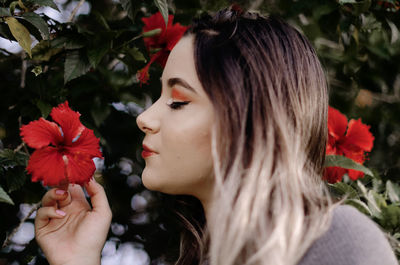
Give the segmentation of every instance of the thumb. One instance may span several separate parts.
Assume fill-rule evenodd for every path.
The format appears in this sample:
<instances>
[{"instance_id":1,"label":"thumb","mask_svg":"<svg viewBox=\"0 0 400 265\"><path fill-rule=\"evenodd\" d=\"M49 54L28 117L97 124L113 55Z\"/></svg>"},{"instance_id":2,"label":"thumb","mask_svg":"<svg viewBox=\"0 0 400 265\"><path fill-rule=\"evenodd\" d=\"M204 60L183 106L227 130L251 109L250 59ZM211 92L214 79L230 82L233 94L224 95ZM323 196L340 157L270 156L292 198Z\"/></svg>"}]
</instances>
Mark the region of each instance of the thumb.
<instances>
[{"instance_id":1,"label":"thumb","mask_svg":"<svg viewBox=\"0 0 400 265\"><path fill-rule=\"evenodd\" d=\"M102 216L109 217L110 221L112 215L110 207L103 187L99 184L93 179L91 181L85 184L85 187L87 192L91 199L91 202L93 207L92 211L101 214Z\"/></svg>"}]
</instances>

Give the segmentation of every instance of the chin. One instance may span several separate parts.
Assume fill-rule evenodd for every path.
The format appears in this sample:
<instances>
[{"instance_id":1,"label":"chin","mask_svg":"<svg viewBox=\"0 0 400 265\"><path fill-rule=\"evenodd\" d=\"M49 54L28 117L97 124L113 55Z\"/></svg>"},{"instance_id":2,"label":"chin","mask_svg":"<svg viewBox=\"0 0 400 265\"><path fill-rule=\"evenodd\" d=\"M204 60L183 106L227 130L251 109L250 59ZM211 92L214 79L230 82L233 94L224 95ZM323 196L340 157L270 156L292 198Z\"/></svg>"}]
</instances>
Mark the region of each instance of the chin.
<instances>
[{"instance_id":1,"label":"chin","mask_svg":"<svg viewBox=\"0 0 400 265\"><path fill-rule=\"evenodd\" d=\"M147 190L155 191L171 195L178 195L185 194L176 189L176 187L171 183L174 183L170 181L166 182L163 182L163 177L159 175L151 174L145 170L144 170L142 174L142 182L145 188L149 189Z\"/></svg>"},{"instance_id":2,"label":"chin","mask_svg":"<svg viewBox=\"0 0 400 265\"><path fill-rule=\"evenodd\" d=\"M155 191L157 191L157 188L155 184L160 181L158 181L153 179L150 173L149 175L148 169L147 171L146 168L145 168L142 173L142 182L144 186L145 187L150 190Z\"/></svg>"},{"instance_id":3,"label":"chin","mask_svg":"<svg viewBox=\"0 0 400 265\"><path fill-rule=\"evenodd\" d=\"M142 173L142 182L145 188L149 189L148 190L161 192L166 193L165 188L166 188L162 181L162 177L159 175L149 172L149 170L145 168Z\"/></svg>"}]
</instances>

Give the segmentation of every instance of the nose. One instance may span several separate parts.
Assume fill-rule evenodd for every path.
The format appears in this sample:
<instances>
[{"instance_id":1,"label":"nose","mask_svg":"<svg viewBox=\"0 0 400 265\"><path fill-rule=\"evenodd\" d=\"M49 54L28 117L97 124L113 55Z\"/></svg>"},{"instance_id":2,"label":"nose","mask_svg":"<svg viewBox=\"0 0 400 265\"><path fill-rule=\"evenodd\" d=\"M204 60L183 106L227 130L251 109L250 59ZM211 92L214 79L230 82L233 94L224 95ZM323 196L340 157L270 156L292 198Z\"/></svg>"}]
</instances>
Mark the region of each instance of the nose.
<instances>
[{"instance_id":1,"label":"nose","mask_svg":"<svg viewBox=\"0 0 400 265\"><path fill-rule=\"evenodd\" d=\"M147 134L148 133L157 133L160 129L160 121L158 116L159 112L157 109L157 102L156 102L146 110L139 115L136 119L136 122L140 130Z\"/></svg>"}]
</instances>

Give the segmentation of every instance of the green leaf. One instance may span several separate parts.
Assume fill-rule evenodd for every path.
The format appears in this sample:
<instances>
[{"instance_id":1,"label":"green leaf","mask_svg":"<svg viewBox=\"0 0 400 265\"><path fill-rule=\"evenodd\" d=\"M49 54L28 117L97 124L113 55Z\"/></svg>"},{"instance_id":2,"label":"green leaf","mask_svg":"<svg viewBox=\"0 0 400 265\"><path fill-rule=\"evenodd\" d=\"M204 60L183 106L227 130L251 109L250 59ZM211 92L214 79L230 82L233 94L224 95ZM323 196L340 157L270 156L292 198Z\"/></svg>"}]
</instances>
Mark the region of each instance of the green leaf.
<instances>
[{"instance_id":1,"label":"green leaf","mask_svg":"<svg viewBox=\"0 0 400 265\"><path fill-rule=\"evenodd\" d=\"M10 9L10 13L13 14L14 14L15 9L18 5L19 7L19 5L18 1L12 1L14 2L10 3L9 7Z\"/></svg>"},{"instance_id":2,"label":"green leaf","mask_svg":"<svg viewBox=\"0 0 400 265\"><path fill-rule=\"evenodd\" d=\"M47 24L45 20L39 15L33 12L27 12L29 13L24 13L21 17L29 22L39 30L43 39L48 39L49 37L49 29Z\"/></svg>"},{"instance_id":3,"label":"green leaf","mask_svg":"<svg viewBox=\"0 0 400 265\"><path fill-rule=\"evenodd\" d=\"M387 205L385 199L379 194L372 190L369 190L366 198L368 203L368 206L371 211L372 215L378 218L381 218L382 216L381 214L382 208L387 207Z\"/></svg>"},{"instance_id":4,"label":"green leaf","mask_svg":"<svg viewBox=\"0 0 400 265\"><path fill-rule=\"evenodd\" d=\"M49 104L40 100L37 100L36 105L40 110L43 118L46 119L50 113L52 108L53 107Z\"/></svg>"},{"instance_id":5,"label":"green leaf","mask_svg":"<svg viewBox=\"0 0 400 265\"><path fill-rule=\"evenodd\" d=\"M137 61L141 61L145 62L147 61L145 57L139 50L137 47L133 47L133 48L128 50L128 53Z\"/></svg>"},{"instance_id":6,"label":"green leaf","mask_svg":"<svg viewBox=\"0 0 400 265\"><path fill-rule=\"evenodd\" d=\"M51 0L30 0L34 3L40 6L48 6L60 12L60 11L55 3Z\"/></svg>"},{"instance_id":7,"label":"green leaf","mask_svg":"<svg viewBox=\"0 0 400 265\"><path fill-rule=\"evenodd\" d=\"M392 181L387 181L386 184L386 188L388 195L389 198L392 203L400 202L400 187L398 184L394 183L390 182Z\"/></svg>"},{"instance_id":8,"label":"green leaf","mask_svg":"<svg viewBox=\"0 0 400 265\"><path fill-rule=\"evenodd\" d=\"M367 189L363 183L359 180L357 180L357 185L360 191L365 198L367 195Z\"/></svg>"},{"instance_id":9,"label":"green leaf","mask_svg":"<svg viewBox=\"0 0 400 265\"><path fill-rule=\"evenodd\" d=\"M327 155L325 161L325 167L331 167L335 166L344 168L348 169L352 169L364 172L367 175L373 176L373 174L371 170L364 166L360 164L359 164L352 160L344 156L334 155Z\"/></svg>"},{"instance_id":10,"label":"green leaf","mask_svg":"<svg viewBox=\"0 0 400 265\"><path fill-rule=\"evenodd\" d=\"M383 30L382 27L382 23L378 21L374 15L370 14L371 15L367 15L363 16L362 22L360 30L364 32L370 32L374 30L379 30L377 31Z\"/></svg>"},{"instance_id":11,"label":"green leaf","mask_svg":"<svg viewBox=\"0 0 400 265\"><path fill-rule=\"evenodd\" d=\"M0 150L0 165L4 167L13 167L17 165L17 164L14 160L14 154L13 150L9 149L2 149L4 150Z\"/></svg>"},{"instance_id":12,"label":"green leaf","mask_svg":"<svg viewBox=\"0 0 400 265\"><path fill-rule=\"evenodd\" d=\"M330 184L328 182L328 185L332 193L333 192L337 197L341 197L346 196L350 199L359 198L357 191L354 188L347 184L342 182L336 182L338 183Z\"/></svg>"},{"instance_id":13,"label":"green leaf","mask_svg":"<svg viewBox=\"0 0 400 265\"><path fill-rule=\"evenodd\" d=\"M49 61L52 56L56 54L57 54L63 50L62 48L55 48L51 47L51 42L47 40L41 40L32 50L33 59L35 60L42 61Z\"/></svg>"},{"instance_id":14,"label":"green leaf","mask_svg":"<svg viewBox=\"0 0 400 265\"><path fill-rule=\"evenodd\" d=\"M400 207L395 205L389 205L389 206L382 209L382 218L380 222L380 223L385 229L390 230L395 230L400 231Z\"/></svg>"},{"instance_id":15,"label":"green leaf","mask_svg":"<svg viewBox=\"0 0 400 265\"><path fill-rule=\"evenodd\" d=\"M18 42L23 49L28 53L30 57L32 57L31 50L31 45L32 43L29 31L20 23L13 17L5 17L5 21L7 22L8 26L9 27L12 34Z\"/></svg>"},{"instance_id":16,"label":"green leaf","mask_svg":"<svg viewBox=\"0 0 400 265\"><path fill-rule=\"evenodd\" d=\"M67 53L65 62L64 77L64 84L65 84L71 80L83 75L86 74L90 67L90 65L86 58L87 57L81 53L83 52L77 51L71 51Z\"/></svg>"},{"instance_id":17,"label":"green leaf","mask_svg":"<svg viewBox=\"0 0 400 265\"><path fill-rule=\"evenodd\" d=\"M55 38L50 41L50 43L51 47L56 48L65 48L66 43L69 39L67 37L61 36L56 38Z\"/></svg>"},{"instance_id":18,"label":"green leaf","mask_svg":"<svg viewBox=\"0 0 400 265\"><path fill-rule=\"evenodd\" d=\"M19 3L20 8L24 10L25 13L26 11L27 13L28 9L24 4L22 0L18 0L18 5Z\"/></svg>"},{"instance_id":19,"label":"green leaf","mask_svg":"<svg viewBox=\"0 0 400 265\"><path fill-rule=\"evenodd\" d=\"M8 203L9 204L14 205L14 203L7 193L6 193L2 187L0 187L0 202Z\"/></svg>"},{"instance_id":20,"label":"green leaf","mask_svg":"<svg viewBox=\"0 0 400 265\"><path fill-rule=\"evenodd\" d=\"M17 165L26 167L28 163L29 157L30 156L26 153L21 151L16 151L18 152L14 152L15 162L16 160Z\"/></svg>"},{"instance_id":21,"label":"green leaf","mask_svg":"<svg viewBox=\"0 0 400 265\"><path fill-rule=\"evenodd\" d=\"M167 0L154 0L155 5L157 6L163 17L165 22L166 26L168 25L168 5Z\"/></svg>"},{"instance_id":22,"label":"green leaf","mask_svg":"<svg viewBox=\"0 0 400 265\"><path fill-rule=\"evenodd\" d=\"M356 208L363 213L368 215L372 216L372 213L367 205L363 201L356 199L349 199L344 202L348 205L350 205Z\"/></svg>"},{"instance_id":23,"label":"green leaf","mask_svg":"<svg viewBox=\"0 0 400 265\"><path fill-rule=\"evenodd\" d=\"M0 7L0 17L9 16L11 16L11 14L9 10L10 9Z\"/></svg>"},{"instance_id":24,"label":"green leaf","mask_svg":"<svg viewBox=\"0 0 400 265\"><path fill-rule=\"evenodd\" d=\"M84 38L77 37L79 38L67 38L67 40L64 45L65 49L70 50L83 48L85 47L85 43L83 39Z\"/></svg>"},{"instance_id":25,"label":"green leaf","mask_svg":"<svg viewBox=\"0 0 400 265\"><path fill-rule=\"evenodd\" d=\"M107 30L110 30L110 28L106 20L103 15L99 12L97 11L93 11L93 14L97 22L101 25Z\"/></svg>"},{"instance_id":26,"label":"green leaf","mask_svg":"<svg viewBox=\"0 0 400 265\"><path fill-rule=\"evenodd\" d=\"M5 175L8 189L8 192L12 192L19 189L24 185L27 178L27 176L25 172L25 167L18 166L11 169L7 170L6 177Z\"/></svg>"},{"instance_id":27,"label":"green leaf","mask_svg":"<svg viewBox=\"0 0 400 265\"><path fill-rule=\"evenodd\" d=\"M93 47L89 48L88 49L87 55L90 63L93 68L96 68L97 66L101 61L101 60L108 51L110 47L110 43L108 42L104 42L104 40L102 44L101 42L97 47Z\"/></svg>"},{"instance_id":28,"label":"green leaf","mask_svg":"<svg viewBox=\"0 0 400 265\"><path fill-rule=\"evenodd\" d=\"M0 165L9 167L20 166L26 166L29 156L25 153L20 151L14 152L13 150L9 149L4 149L0 150Z\"/></svg>"},{"instance_id":29,"label":"green leaf","mask_svg":"<svg viewBox=\"0 0 400 265\"><path fill-rule=\"evenodd\" d=\"M86 46L85 39L82 35L77 34L73 35L61 36L51 40L51 47L54 48L64 48L68 50L71 50L83 48Z\"/></svg>"},{"instance_id":30,"label":"green leaf","mask_svg":"<svg viewBox=\"0 0 400 265\"><path fill-rule=\"evenodd\" d=\"M355 0L339 0L339 4L343 5L344 4L354 4L358 2Z\"/></svg>"}]
</instances>

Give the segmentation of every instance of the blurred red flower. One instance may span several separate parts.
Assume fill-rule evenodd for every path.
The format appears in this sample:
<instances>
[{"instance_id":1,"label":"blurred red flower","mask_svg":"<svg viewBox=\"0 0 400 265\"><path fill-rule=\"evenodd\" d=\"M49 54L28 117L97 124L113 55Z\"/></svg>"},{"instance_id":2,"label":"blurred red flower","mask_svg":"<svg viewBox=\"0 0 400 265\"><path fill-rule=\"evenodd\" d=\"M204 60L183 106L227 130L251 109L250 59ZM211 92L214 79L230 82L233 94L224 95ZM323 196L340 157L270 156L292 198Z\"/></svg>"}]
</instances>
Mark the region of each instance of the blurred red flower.
<instances>
[{"instance_id":1,"label":"blurred red flower","mask_svg":"<svg viewBox=\"0 0 400 265\"><path fill-rule=\"evenodd\" d=\"M380 7L381 6L386 9L392 9L394 11L399 11L400 9L400 1L396 0L398 1L391 1L385 0L387 1L377 1L377 3Z\"/></svg>"},{"instance_id":2,"label":"blurred red flower","mask_svg":"<svg viewBox=\"0 0 400 265\"><path fill-rule=\"evenodd\" d=\"M342 155L347 157L358 163L363 164L366 158L364 153L370 152L373 146L374 137L369 130L370 126L363 124L360 119L356 120L352 119L348 122L347 117L334 108L329 107L328 122L328 141L326 151L326 155ZM349 174L350 179L355 180L364 176L363 172L355 170L336 167L327 167L324 173L324 177L328 182L333 183L340 181L345 173Z\"/></svg>"},{"instance_id":3,"label":"blurred red flower","mask_svg":"<svg viewBox=\"0 0 400 265\"><path fill-rule=\"evenodd\" d=\"M28 173L32 175L32 181L43 181L43 185L55 186L67 183L74 183L82 185L90 180L95 170L95 165L92 158L97 157L102 157L99 145L99 139L95 137L93 131L85 127L79 120L80 113L70 109L67 101L52 109L50 115L55 122L51 122L41 118L21 127L20 134L24 142L30 147L36 149L30 157L27 168Z\"/></svg>"},{"instance_id":4,"label":"blurred red flower","mask_svg":"<svg viewBox=\"0 0 400 265\"><path fill-rule=\"evenodd\" d=\"M149 74L148 72L150 65L154 62L158 63L164 68L168 57L170 52L186 31L187 27L183 26L178 23L173 24L174 15L169 15L168 20L168 24L166 28L165 22L161 13L159 11L153 15L147 18L142 18L143 23L145 24L143 28L143 33L153 30L157 29L161 29L160 33L153 36L144 38L144 44L150 55L150 60L145 67L138 71L138 78L141 84L146 84L149 78Z\"/></svg>"}]
</instances>

